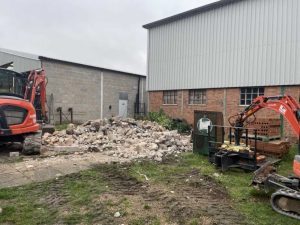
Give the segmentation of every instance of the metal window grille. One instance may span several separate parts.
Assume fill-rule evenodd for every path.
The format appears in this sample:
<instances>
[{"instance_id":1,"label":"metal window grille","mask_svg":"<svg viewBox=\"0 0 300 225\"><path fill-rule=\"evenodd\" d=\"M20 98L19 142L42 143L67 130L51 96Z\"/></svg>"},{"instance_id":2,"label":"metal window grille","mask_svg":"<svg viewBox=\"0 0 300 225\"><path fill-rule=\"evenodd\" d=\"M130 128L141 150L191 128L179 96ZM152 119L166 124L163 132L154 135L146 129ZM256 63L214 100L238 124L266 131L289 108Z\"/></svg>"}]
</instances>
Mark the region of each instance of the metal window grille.
<instances>
[{"instance_id":1,"label":"metal window grille","mask_svg":"<svg viewBox=\"0 0 300 225\"><path fill-rule=\"evenodd\" d=\"M189 104L206 104L206 90L189 90Z\"/></svg>"},{"instance_id":2,"label":"metal window grille","mask_svg":"<svg viewBox=\"0 0 300 225\"><path fill-rule=\"evenodd\" d=\"M240 103L240 105L246 106L251 104L252 102L256 97L264 95L264 88L262 87L258 87L256 88L241 88Z\"/></svg>"},{"instance_id":3,"label":"metal window grille","mask_svg":"<svg viewBox=\"0 0 300 225\"><path fill-rule=\"evenodd\" d=\"M163 104L177 104L177 91L164 91L163 94Z\"/></svg>"}]
</instances>

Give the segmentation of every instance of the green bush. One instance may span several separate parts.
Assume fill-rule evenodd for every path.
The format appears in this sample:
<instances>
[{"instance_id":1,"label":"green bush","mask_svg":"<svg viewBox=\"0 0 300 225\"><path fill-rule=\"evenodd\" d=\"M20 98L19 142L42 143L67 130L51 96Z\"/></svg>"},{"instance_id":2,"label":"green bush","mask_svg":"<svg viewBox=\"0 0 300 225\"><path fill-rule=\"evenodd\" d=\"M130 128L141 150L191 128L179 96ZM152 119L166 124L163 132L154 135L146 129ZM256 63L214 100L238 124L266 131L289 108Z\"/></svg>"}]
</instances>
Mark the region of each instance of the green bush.
<instances>
[{"instance_id":1,"label":"green bush","mask_svg":"<svg viewBox=\"0 0 300 225\"><path fill-rule=\"evenodd\" d=\"M191 129L190 125L188 125L186 121L178 119L173 119L166 115L162 109L161 108L159 112L149 112L148 115L148 120L156 122L167 129L172 130L178 130L179 133L187 133L191 131Z\"/></svg>"},{"instance_id":2,"label":"green bush","mask_svg":"<svg viewBox=\"0 0 300 225\"><path fill-rule=\"evenodd\" d=\"M172 128L174 130L178 130L179 133L189 133L191 131L191 127L186 121L182 120L178 120L174 119L173 121Z\"/></svg>"},{"instance_id":3,"label":"green bush","mask_svg":"<svg viewBox=\"0 0 300 225\"><path fill-rule=\"evenodd\" d=\"M151 122L152 121L156 122L167 129L171 130L173 125L173 123L172 119L167 116L163 111L161 108L159 112L149 112L148 114L148 118Z\"/></svg>"}]
</instances>

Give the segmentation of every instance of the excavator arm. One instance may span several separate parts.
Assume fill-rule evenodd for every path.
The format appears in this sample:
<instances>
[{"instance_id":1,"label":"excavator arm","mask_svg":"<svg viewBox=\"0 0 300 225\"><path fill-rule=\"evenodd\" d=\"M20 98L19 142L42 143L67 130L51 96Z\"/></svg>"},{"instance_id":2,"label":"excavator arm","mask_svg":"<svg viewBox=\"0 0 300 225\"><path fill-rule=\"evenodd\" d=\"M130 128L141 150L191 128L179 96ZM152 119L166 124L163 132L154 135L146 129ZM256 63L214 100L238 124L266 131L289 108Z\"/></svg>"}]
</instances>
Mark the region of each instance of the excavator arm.
<instances>
[{"instance_id":1,"label":"excavator arm","mask_svg":"<svg viewBox=\"0 0 300 225\"><path fill-rule=\"evenodd\" d=\"M257 186L263 186L266 190L275 189L275 191L271 197L271 204L273 209L279 213L296 219L300 219L300 106L296 99L288 95L283 96L274 96L268 97L264 96L260 96L255 99L250 106L246 107L245 110L240 113L229 118L229 123L235 127L235 134L236 144L239 144L241 128L245 126L252 115L255 119L255 113L264 108L272 110L282 115L288 122L299 139L298 150L298 155L295 156L293 168L295 176L287 178L275 173L273 166L267 163L255 172L255 176L252 183Z\"/></svg>"},{"instance_id":2,"label":"excavator arm","mask_svg":"<svg viewBox=\"0 0 300 225\"><path fill-rule=\"evenodd\" d=\"M41 112L37 112L37 117L41 117L36 119L39 119L37 120L47 119L46 100L46 75L44 70L38 71L34 70L29 73L28 78L27 85L26 85L24 98L28 100L35 106L36 110Z\"/></svg>"},{"instance_id":3,"label":"excavator arm","mask_svg":"<svg viewBox=\"0 0 300 225\"><path fill-rule=\"evenodd\" d=\"M270 96L272 97L261 96L257 97L245 110L240 113L229 118L229 122L231 126L238 127L244 127L247 120L257 112L262 109L266 108L274 111L282 115L288 122L293 129L295 133L299 139L299 155L300 153L300 105L293 96L285 95L283 96Z\"/></svg>"}]
</instances>

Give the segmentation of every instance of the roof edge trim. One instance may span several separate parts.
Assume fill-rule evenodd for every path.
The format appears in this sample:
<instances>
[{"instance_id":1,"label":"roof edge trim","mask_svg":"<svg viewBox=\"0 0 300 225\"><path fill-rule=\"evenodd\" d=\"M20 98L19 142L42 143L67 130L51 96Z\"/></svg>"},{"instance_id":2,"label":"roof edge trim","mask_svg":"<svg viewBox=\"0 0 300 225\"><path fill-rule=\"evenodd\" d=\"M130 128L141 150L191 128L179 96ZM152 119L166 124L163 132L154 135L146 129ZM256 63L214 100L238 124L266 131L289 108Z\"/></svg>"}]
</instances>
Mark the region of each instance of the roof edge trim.
<instances>
[{"instance_id":1,"label":"roof edge trim","mask_svg":"<svg viewBox=\"0 0 300 225\"><path fill-rule=\"evenodd\" d=\"M112 72L115 72L124 74L128 75L137 76L146 77L146 75L139 74L135 73L128 72L117 70L111 69L95 66L85 64L74 62L67 61L58 59L51 58L43 56L39 56L39 58L41 61L44 60L55 62L68 64L71 65L79 66L87 68L95 69L100 70Z\"/></svg>"},{"instance_id":2,"label":"roof edge trim","mask_svg":"<svg viewBox=\"0 0 300 225\"><path fill-rule=\"evenodd\" d=\"M189 17L194 15L223 7L237 2L243 1L245 0L221 0L216 2L215 2L196 8L177 14L163 19L159 20L143 25L143 28L148 29L149 29L166 24L171 23L178 20Z\"/></svg>"}]
</instances>

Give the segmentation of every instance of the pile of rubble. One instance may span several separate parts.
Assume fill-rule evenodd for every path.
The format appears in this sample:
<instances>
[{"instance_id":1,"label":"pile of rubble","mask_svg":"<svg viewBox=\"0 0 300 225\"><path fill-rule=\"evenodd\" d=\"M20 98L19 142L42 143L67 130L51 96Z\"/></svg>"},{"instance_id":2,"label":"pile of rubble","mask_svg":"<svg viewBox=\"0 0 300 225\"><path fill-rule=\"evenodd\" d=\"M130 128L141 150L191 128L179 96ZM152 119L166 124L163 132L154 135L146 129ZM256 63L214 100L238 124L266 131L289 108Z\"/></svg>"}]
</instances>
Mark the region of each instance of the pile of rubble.
<instances>
[{"instance_id":1,"label":"pile of rubble","mask_svg":"<svg viewBox=\"0 0 300 225\"><path fill-rule=\"evenodd\" d=\"M77 126L73 124L69 124L66 130L60 131L55 131L53 134L45 133L43 137L43 145L52 146L77 146L82 151L104 152L105 154L117 157L130 159L145 158L153 159L160 162L164 156L173 154L174 155L184 152L191 151L190 135L180 135L176 130L172 131L167 130L163 127L154 122L146 121L140 121L132 119L111 118L109 119L89 121L81 125Z\"/></svg>"}]
</instances>

